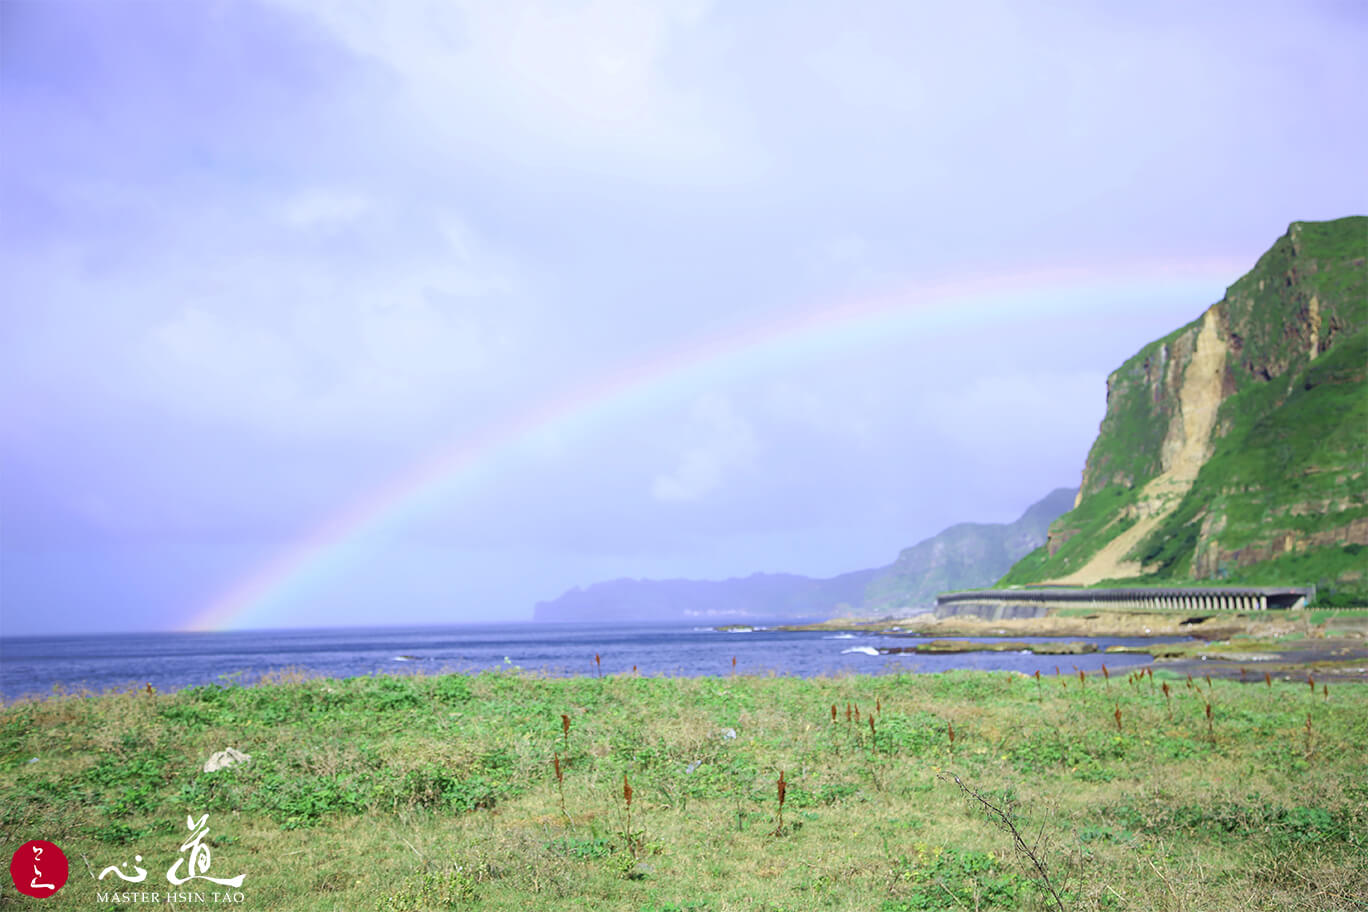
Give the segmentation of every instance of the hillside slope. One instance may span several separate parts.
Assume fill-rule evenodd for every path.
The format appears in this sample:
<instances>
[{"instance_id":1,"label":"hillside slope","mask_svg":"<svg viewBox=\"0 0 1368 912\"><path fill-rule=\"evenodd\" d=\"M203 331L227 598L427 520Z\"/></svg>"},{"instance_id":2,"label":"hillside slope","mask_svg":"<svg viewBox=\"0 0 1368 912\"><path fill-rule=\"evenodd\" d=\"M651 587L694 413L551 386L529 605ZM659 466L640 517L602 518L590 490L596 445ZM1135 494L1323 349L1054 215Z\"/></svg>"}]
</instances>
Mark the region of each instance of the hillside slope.
<instances>
[{"instance_id":1,"label":"hillside slope","mask_svg":"<svg viewBox=\"0 0 1368 912\"><path fill-rule=\"evenodd\" d=\"M868 587L864 607L867 614L902 614L934 607L936 595L944 591L989 585L1021 558L1044 542L1050 523L1070 507L1077 493L1075 489L1060 487L1027 509L1020 518L1009 524L961 523L902 551L894 563L881 571Z\"/></svg>"},{"instance_id":2,"label":"hillside slope","mask_svg":"<svg viewBox=\"0 0 1368 912\"><path fill-rule=\"evenodd\" d=\"M1026 510L1022 517L1010 524L961 523L904 550L893 564L882 568L856 571L825 580L790 574L754 574L748 577L721 581L679 580L613 580L570 590L552 600L535 604L534 621L652 620L739 620L765 618L829 617L846 614L905 614L933 607L936 594L947 589L989 585L1018 559L1045 541L1048 525L1074 502L1075 490L1060 488Z\"/></svg>"},{"instance_id":3,"label":"hillside slope","mask_svg":"<svg viewBox=\"0 0 1368 912\"><path fill-rule=\"evenodd\" d=\"M1316 584L1323 603L1362 602L1368 595L1368 282L1368 217L1351 217L1328 222L1296 222L1222 298L1195 321L1146 346L1107 379L1108 409L1087 461L1076 507L1052 524L1046 544L1013 567L999 583L1199 582Z\"/></svg>"},{"instance_id":4,"label":"hillside slope","mask_svg":"<svg viewBox=\"0 0 1368 912\"><path fill-rule=\"evenodd\" d=\"M849 612L859 605L865 589L877 570L862 570L822 580L791 574L754 574L748 577L717 581L685 580L613 580L570 590L552 601L538 602L534 607L534 621L673 620L692 618L714 620L784 617L812 617Z\"/></svg>"}]
</instances>

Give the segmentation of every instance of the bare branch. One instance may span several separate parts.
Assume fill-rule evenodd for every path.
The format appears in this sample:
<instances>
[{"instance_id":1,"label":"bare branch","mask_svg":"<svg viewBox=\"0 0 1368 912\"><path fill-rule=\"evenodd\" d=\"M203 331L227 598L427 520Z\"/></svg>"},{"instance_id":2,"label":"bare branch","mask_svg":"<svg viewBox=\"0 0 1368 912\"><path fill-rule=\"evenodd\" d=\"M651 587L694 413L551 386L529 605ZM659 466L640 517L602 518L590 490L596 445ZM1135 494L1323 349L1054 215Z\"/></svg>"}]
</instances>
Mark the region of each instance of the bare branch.
<instances>
[{"instance_id":1,"label":"bare branch","mask_svg":"<svg viewBox=\"0 0 1368 912\"><path fill-rule=\"evenodd\" d=\"M940 778L952 781L956 784L967 799L977 802L1000 828L1011 835L1015 850L1029 859L1040 879L1054 900L1059 912L1065 912L1061 898L1051 881L1045 864L1034 849L1026 844L1010 814L992 803L976 791L965 784L959 777L952 774L941 774ZM1040 836L1036 839L1038 847Z\"/></svg>"}]
</instances>

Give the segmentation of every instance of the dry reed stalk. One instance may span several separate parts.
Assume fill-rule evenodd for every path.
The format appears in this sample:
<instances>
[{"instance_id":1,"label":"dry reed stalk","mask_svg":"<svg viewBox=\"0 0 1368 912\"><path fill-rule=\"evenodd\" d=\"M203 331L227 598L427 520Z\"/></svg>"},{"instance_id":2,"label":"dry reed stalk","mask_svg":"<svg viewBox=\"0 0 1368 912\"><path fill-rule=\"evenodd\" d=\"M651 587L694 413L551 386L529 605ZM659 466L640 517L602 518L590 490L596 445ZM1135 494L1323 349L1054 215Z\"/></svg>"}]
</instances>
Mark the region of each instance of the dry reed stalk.
<instances>
[{"instance_id":1,"label":"dry reed stalk","mask_svg":"<svg viewBox=\"0 0 1368 912\"><path fill-rule=\"evenodd\" d=\"M1101 666L1101 670L1104 676L1107 692L1110 695L1110 674L1104 662Z\"/></svg>"},{"instance_id":2,"label":"dry reed stalk","mask_svg":"<svg viewBox=\"0 0 1368 912\"><path fill-rule=\"evenodd\" d=\"M846 723L850 723L852 719L852 708L850 702L847 702L845 714Z\"/></svg>"},{"instance_id":3,"label":"dry reed stalk","mask_svg":"<svg viewBox=\"0 0 1368 912\"><path fill-rule=\"evenodd\" d=\"M736 656L733 655L731 658L731 663L732 673L735 674L736 667L737 665L737 661Z\"/></svg>"},{"instance_id":4,"label":"dry reed stalk","mask_svg":"<svg viewBox=\"0 0 1368 912\"><path fill-rule=\"evenodd\" d=\"M1078 675L1080 681L1080 685L1085 688L1086 686L1086 679L1085 672L1079 668Z\"/></svg>"},{"instance_id":5,"label":"dry reed stalk","mask_svg":"<svg viewBox=\"0 0 1368 912\"><path fill-rule=\"evenodd\" d=\"M773 835L777 837L782 834L782 813L786 797L786 783L783 771L781 769L777 784L777 797L778 801L777 824Z\"/></svg>"},{"instance_id":6,"label":"dry reed stalk","mask_svg":"<svg viewBox=\"0 0 1368 912\"><path fill-rule=\"evenodd\" d=\"M1204 675L1207 684L1209 693L1211 692L1213 687L1211 677L1209 673Z\"/></svg>"},{"instance_id":7,"label":"dry reed stalk","mask_svg":"<svg viewBox=\"0 0 1368 912\"><path fill-rule=\"evenodd\" d=\"M1037 692L1038 702L1042 699L1041 690L1041 678L1040 671L1037 669L1034 674L1035 682L1037 686Z\"/></svg>"},{"instance_id":8,"label":"dry reed stalk","mask_svg":"<svg viewBox=\"0 0 1368 912\"><path fill-rule=\"evenodd\" d=\"M866 717L871 734L871 739L874 750L877 752L877 743L875 722L873 714Z\"/></svg>"},{"instance_id":9,"label":"dry reed stalk","mask_svg":"<svg viewBox=\"0 0 1368 912\"><path fill-rule=\"evenodd\" d=\"M626 807L626 831L629 844L634 846L635 840L634 841L631 825L631 811L633 796L633 789L629 782L626 774L624 772L623 779L623 796Z\"/></svg>"},{"instance_id":10,"label":"dry reed stalk","mask_svg":"<svg viewBox=\"0 0 1368 912\"><path fill-rule=\"evenodd\" d=\"M834 702L830 708L831 720L833 724L837 722L838 713L836 704Z\"/></svg>"},{"instance_id":11,"label":"dry reed stalk","mask_svg":"<svg viewBox=\"0 0 1368 912\"><path fill-rule=\"evenodd\" d=\"M569 733L571 723L568 714L561 714L564 744L567 751L567 757L569 756L568 743L568 731Z\"/></svg>"},{"instance_id":12,"label":"dry reed stalk","mask_svg":"<svg viewBox=\"0 0 1368 912\"><path fill-rule=\"evenodd\" d=\"M1247 670L1244 666L1240 668L1241 681L1243 682L1246 680Z\"/></svg>"},{"instance_id":13,"label":"dry reed stalk","mask_svg":"<svg viewBox=\"0 0 1368 912\"><path fill-rule=\"evenodd\" d=\"M558 753L553 752L553 758L554 770L558 785L559 799L562 812L566 819L571 820L566 808L563 784L563 774L562 765Z\"/></svg>"},{"instance_id":14,"label":"dry reed stalk","mask_svg":"<svg viewBox=\"0 0 1368 912\"><path fill-rule=\"evenodd\" d=\"M1205 704L1205 711L1210 739L1214 745L1216 740L1214 734L1212 709L1212 705L1208 700Z\"/></svg>"},{"instance_id":15,"label":"dry reed stalk","mask_svg":"<svg viewBox=\"0 0 1368 912\"><path fill-rule=\"evenodd\" d=\"M876 697L876 713L881 714L881 699Z\"/></svg>"},{"instance_id":16,"label":"dry reed stalk","mask_svg":"<svg viewBox=\"0 0 1368 912\"><path fill-rule=\"evenodd\" d=\"M1172 708L1170 690L1169 686L1167 682L1163 682L1162 686L1162 690L1166 700L1168 719L1172 722Z\"/></svg>"},{"instance_id":17,"label":"dry reed stalk","mask_svg":"<svg viewBox=\"0 0 1368 912\"><path fill-rule=\"evenodd\" d=\"M601 656L596 652L594 658L596 665L596 672L598 677L601 678L602 676L601 665Z\"/></svg>"},{"instance_id":18,"label":"dry reed stalk","mask_svg":"<svg viewBox=\"0 0 1368 912\"><path fill-rule=\"evenodd\" d=\"M859 708L857 702L854 707L854 722L858 725L861 717Z\"/></svg>"},{"instance_id":19,"label":"dry reed stalk","mask_svg":"<svg viewBox=\"0 0 1368 912\"><path fill-rule=\"evenodd\" d=\"M1119 704L1117 704L1114 711L1114 716L1116 725L1118 732L1122 732L1122 713L1119 707Z\"/></svg>"},{"instance_id":20,"label":"dry reed stalk","mask_svg":"<svg viewBox=\"0 0 1368 912\"><path fill-rule=\"evenodd\" d=\"M1307 678L1307 682L1309 686L1311 692L1314 697L1315 686L1315 682L1311 674L1308 672Z\"/></svg>"},{"instance_id":21,"label":"dry reed stalk","mask_svg":"<svg viewBox=\"0 0 1368 912\"><path fill-rule=\"evenodd\" d=\"M1322 684L1323 701L1328 703L1328 685Z\"/></svg>"},{"instance_id":22,"label":"dry reed stalk","mask_svg":"<svg viewBox=\"0 0 1368 912\"><path fill-rule=\"evenodd\" d=\"M1308 758L1311 753L1312 725L1311 713L1306 714L1305 731L1305 754Z\"/></svg>"},{"instance_id":23,"label":"dry reed stalk","mask_svg":"<svg viewBox=\"0 0 1368 912\"><path fill-rule=\"evenodd\" d=\"M953 752L956 737L952 722L947 721L947 727L950 749Z\"/></svg>"}]
</instances>

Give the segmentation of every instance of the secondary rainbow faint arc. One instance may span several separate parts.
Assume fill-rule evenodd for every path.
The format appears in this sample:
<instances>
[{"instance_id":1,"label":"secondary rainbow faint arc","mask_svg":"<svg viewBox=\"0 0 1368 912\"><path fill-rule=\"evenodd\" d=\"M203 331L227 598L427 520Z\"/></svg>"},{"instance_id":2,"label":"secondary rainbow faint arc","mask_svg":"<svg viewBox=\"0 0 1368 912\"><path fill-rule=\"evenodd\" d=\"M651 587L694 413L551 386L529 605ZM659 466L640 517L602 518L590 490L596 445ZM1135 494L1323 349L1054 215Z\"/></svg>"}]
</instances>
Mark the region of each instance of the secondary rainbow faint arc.
<instances>
[{"instance_id":1,"label":"secondary rainbow faint arc","mask_svg":"<svg viewBox=\"0 0 1368 912\"><path fill-rule=\"evenodd\" d=\"M1199 259L1029 271L955 281L935 281L903 288L898 293L861 299L745 328L686 345L629 366L494 422L475 433L455 440L355 500L259 566L198 612L184 629L201 631L244 627L259 614L262 625L280 619L263 616L265 609L311 578L325 575L364 535L439 497L459 480L496 468L499 457L541 432L562 430L647 403L667 400L699 388L716 373L718 378L796 362L803 358L886 342L907 333L975 323L987 318L1033 319L1040 311L1022 312L1022 301L1044 296L1048 306L1057 296L1106 301L1106 295L1147 286L1194 283L1203 290L1234 275L1231 259ZM1194 318L1203 304L1194 301Z\"/></svg>"}]
</instances>

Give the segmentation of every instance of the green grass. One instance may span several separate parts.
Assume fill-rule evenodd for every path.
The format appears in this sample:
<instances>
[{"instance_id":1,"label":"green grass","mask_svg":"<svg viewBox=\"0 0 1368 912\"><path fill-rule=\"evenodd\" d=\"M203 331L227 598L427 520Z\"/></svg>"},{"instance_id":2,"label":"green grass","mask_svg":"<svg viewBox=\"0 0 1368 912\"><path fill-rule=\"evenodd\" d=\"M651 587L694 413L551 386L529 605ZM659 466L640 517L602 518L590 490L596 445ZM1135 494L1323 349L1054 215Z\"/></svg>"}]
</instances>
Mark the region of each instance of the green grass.
<instances>
[{"instance_id":1,"label":"green grass","mask_svg":"<svg viewBox=\"0 0 1368 912\"><path fill-rule=\"evenodd\" d=\"M44 909L119 908L97 900L94 873L142 854L150 890L167 889L164 872L180 854L186 814L210 814L211 876L246 874L243 909L508 909L730 910L1055 908L1035 870L1012 852L1011 838L962 796L951 774L1012 814L1041 855L1067 909L1328 909L1368 893L1368 685L1332 684L1328 701L1302 683L1171 682L1172 717L1156 682L1071 676L1066 658L1062 676L1035 681L1001 673L807 679L777 677L550 679L518 674L289 680L251 688L195 688L171 695L119 694L16 704L0 710L0 848L9 854L31 837L52 840L72 859L71 881ZM207 755L230 745L253 755L250 763L207 775L199 770ZM782 830L777 830L776 780L782 769L788 783ZM563 761L565 813L553 770L553 751ZM635 791L629 824L622 788L626 775ZM1214 741L1204 713L1212 705Z\"/></svg>"}]
</instances>

